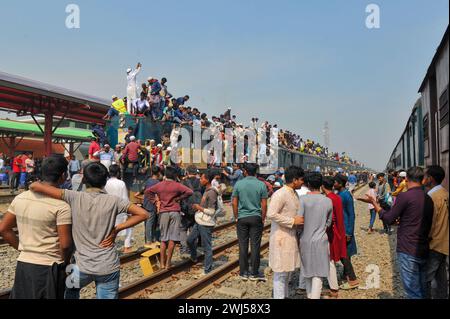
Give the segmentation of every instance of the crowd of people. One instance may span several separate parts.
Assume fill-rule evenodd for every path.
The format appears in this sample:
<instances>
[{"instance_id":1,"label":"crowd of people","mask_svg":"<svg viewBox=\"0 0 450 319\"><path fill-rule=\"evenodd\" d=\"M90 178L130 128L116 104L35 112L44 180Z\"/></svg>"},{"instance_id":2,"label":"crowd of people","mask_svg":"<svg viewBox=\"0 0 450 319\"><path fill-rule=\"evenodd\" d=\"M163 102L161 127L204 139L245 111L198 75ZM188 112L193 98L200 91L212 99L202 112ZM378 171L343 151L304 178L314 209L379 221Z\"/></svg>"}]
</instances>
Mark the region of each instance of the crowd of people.
<instances>
[{"instance_id":1,"label":"crowd of people","mask_svg":"<svg viewBox=\"0 0 450 319\"><path fill-rule=\"evenodd\" d=\"M158 79L154 77L148 77L147 82L138 87L137 77L143 66L139 63L133 71L130 67L127 71L127 96L122 99L112 95L112 105L103 119L109 120L113 117L129 114L139 117L147 117L154 121L172 123L176 126L191 125L198 125L204 128L211 128L219 130L222 140L230 142L239 137L239 130L252 129L267 137L263 141L267 146L265 150L269 156L271 143L277 143L280 147L333 160L340 162L357 166L363 165L345 153L332 152L313 140L303 138L299 135L286 130L279 129L277 124L271 124L267 121L260 123L258 118L252 118L250 125L245 126L237 121L236 115L231 115L231 108L227 108L224 113L210 118L206 113L202 113L197 107L187 106L190 96L186 95L176 98L168 91L167 78ZM226 136L226 128L234 128L233 136Z\"/></svg>"},{"instance_id":2,"label":"crowd of people","mask_svg":"<svg viewBox=\"0 0 450 319\"><path fill-rule=\"evenodd\" d=\"M219 217L224 215L223 195L227 185L232 185L231 202L239 244L239 276L244 281L267 281L260 267L260 250L264 223L271 221L269 265L273 272L273 297L278 299L290 297L288 285L293 272L299 271L298 293L305 292L307 298L337 298L339 289L349 290L359 287L359 281L352 263L352 256L357 254L354 200L367 202L372 216L369 232L373 231L376 215L384 222L386 233L390 234L392 225L397 226L397 250L400 274L407 298L441 298L447 296L447 275L445 261L448 254L448 192L440 185L446 175L441 167L433 166L425 170L415 167L396 174L389 171L394 188L390 189L389 178L383 172L375 175L359 172L332 172L325 174L296 167L280 168L277 173L266 178L258 174L258 165L253 163L234 164L231 171L213 167L201 172L193 164L183 171L175 166L152 166L150 176L135 197L143 200L142 207L132 204L129 199L128 185L122 180L122 168L116 164L88 158L78 166L57 155L44 158L41 169L41 181L32 183L29 190L16 197L4 215L0 227L0 232L6 242L20 251L12 294L12 298L79 298L80 289L94 280L98 298L117 298L120 277L119 252L114 245L117 236L125 236L125 252L132 251L131 228L139 223L145 222L145 248L160 247L160 268L171 268L175 248L179 246L181 256L197 263L197 247L200 240L204 255L204 273L208 274L214 269L212 233ZM354 186L359 181L369 182L369 190L365 196L354 198ZM65 267L73 262L78 270L70 275L71 282L78 282L76 286L67 286ZM337 263L343 266L343 278L338 278ZM67 176L72 174L72 186L67 188ZM324 279L328 283L329 293L323 291ZM19 238L13 231L14 226L19 229ZM101 148L94 153L110 152ZM249 245L252 253L249 258Z\"/></svg>"},{"instance_id":3,"label":"crowd of people","mask_svg":"<svg viewBox=\"0 0 450 319\"><path fill-rule=\"evenodd\" d=\"M142 68L139 63L135 70L127 70L127 98L114 98L105 120L125 113L150 117L155 121L171 121L173 129L161 137L161 142L153 140L142 141L136 138L136 127L130 126L122 144L110 146L103 127L93 125L93 135L87 155L81 162L74 157L68 159L54 154L36 164L31 154L21 154L8 161L12 166L11 191L16 191L22 174L28 174L29 190L16 196L0 222L0 233L6 242L20 251L11 298L79 298L81 288L95 281L97 298L111 299L118 298L120 275L119 253L115 243L117 237L125 237L123 253L133 252L132 228L139 223L145 222L145 248L160 248L159 267L163 269L171 268L175 249L179 247L180 256L197 263L199 241L204 253L204 273L208 274L214 269L212 232L219 218L225 215L223 196L229 190L239 246L239 276L242 281L267 281L260 267L260 251L264 224L270 220L269 266L273 272L273 299L290 298L289 283L295 271L299 278L296 291L310 299L338 298L340 291L359 288L359 281L351 260L358 253L355 235L355 199L367 203L370 216L368 234L373 233L377 218L382 221L384 232L390 236L397 226L397 255L398 267L407 298L447 298L448 218L448 193L441 185L446 173L439 165L426 168L413 167L403 171L374 174L364 171L306 171L296 166L278 169L275 174L268 176L258 174L259 165L245 160L243 164L223 162L223 156L212 153L207 168L201 171L194 164L183 168L170 160L172 148L178 141L179 127L196 124L218 130L228 143L234 143L236 136L227 136L225 128L234 128L238 133L245 129L231 114L231 109L210 121L205 113L185 105L189 99L188 95L175 99L168 91L166 78L159 80L152 77L142 86L139 100L136 77ZM277 143L286 148L351 164L359 164L344 154L331 153L319 144L265 122L260 126L254 117L248 128L255 130L263 141L259 146ZM143 201L140 206L130 202L130 188L141 174L147 179L134 197ZM356 185L361 182L368 183L369 188L365 196L354 198ZM339 279L337 263L343 266L343 276ZM269 147L258 153L270 156ZM132 182L124 182L129 173L133 178ZM325 279L329 287L327 294L323 288ZM76 270L66 275L68 265ZM6 163L2 158L0 168L4 170ZM19 231L19 238L13 230L16 226Z\"/></svg>"},{"instance_id":4,"label":"crowd of people","mask_svg":"<svg viewBox=\"0 0 450 319\"><path fill-rule=\"evenodd\" d=\"M18 192L20 186L25 188L28 182L32 180L38 172L40 167L40 160L36 161L33 157L33 154L28 152L23 152L11 158L7 157L4 153L0 153L0 173L2 178L0 183L5 183L9 185L11 194Z\"/></svg>"}]
</instances>

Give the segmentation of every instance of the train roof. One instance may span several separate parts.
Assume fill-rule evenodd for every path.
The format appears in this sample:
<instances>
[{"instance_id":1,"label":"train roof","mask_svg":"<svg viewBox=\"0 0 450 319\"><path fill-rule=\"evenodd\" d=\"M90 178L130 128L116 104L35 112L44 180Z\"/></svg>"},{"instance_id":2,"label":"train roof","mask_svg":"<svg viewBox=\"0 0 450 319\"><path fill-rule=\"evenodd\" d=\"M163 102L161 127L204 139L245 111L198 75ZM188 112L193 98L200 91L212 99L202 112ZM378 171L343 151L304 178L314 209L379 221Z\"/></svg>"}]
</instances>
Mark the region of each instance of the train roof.
<instances>
[{"instance_id":1,"label":"train roof","mask_svg":"<svg viewBox=\"0 0 450 319\"><path fill-rule=\"evenodd\" d=\"M434 71L434 66L438 58L442 52L446 44L448 44L449 38L449 26L447 26L447 28L441 41L439 45L436 50L436 52L427 70L427 72L424 78L418 91L420 94L423 90L429 76L433 74L434 74L435 70Z\"/></svg>"}]
</instances>

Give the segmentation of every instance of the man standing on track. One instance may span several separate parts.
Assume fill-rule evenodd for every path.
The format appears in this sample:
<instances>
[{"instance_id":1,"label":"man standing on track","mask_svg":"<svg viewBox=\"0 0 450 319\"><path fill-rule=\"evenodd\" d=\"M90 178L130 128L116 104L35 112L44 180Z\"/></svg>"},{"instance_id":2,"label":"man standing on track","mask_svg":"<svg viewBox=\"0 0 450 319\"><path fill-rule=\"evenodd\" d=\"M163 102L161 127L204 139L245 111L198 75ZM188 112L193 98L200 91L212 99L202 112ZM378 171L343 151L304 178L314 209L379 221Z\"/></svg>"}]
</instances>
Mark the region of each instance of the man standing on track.
<instances>
[{"instance_id":1,"label":"man standing on track","mask_svg":"<svg viewBox=\"0 0 450 319\"><path fill-rule=\"evenodd\" d=\"M207 274L212 271L213 265L212 236L213 230L216 224L216 220L217 210L219 209L218 204L219 190L211 185L211 181L215 178L215 173L210 170L202 174L200 181L201 185L206 188L199 205L196 203L192 205L194 210L196 210L195 217L195 223L187 240L190 253L190 257L193 262L197 262L197 246L198 238L200 237L205 256L204 261L204 273Z\"/></svg>"},{"instance_id":2,"label":"man standing on track","mask_svg":"<svg viewBox=\"0 0 450 319\"><path fill-rule=\"evenodd\" d=\"M330 298L337 298L339 287L336 268L336 262L339 262L343 258L347 258L347 252L345 230L343 210L342 201L340 197L333 192L334 180L332 177L324 177L323 182L322 189L325 195L331 200L333 205L332 220L332 224L327 231L330 248L330 274L328 277L328 281L330 288Z\"/></svg>"},{"instance_id":3,"label":"man standing on track","mask_svg":"<svg viewBox=\"0 0 450 319\"><path fill-rule=\"evenodd\" d=\"M149 188L145 191L145 195L154 198L157 196L159 203L159 215L160 220L161 244L160 260L161 268L165 269L171 267L171 261L175 243L180 241L180 232L181 212L180 201L192 195L193 191L177 181L178 173L177 169L169 166L165 170L165 180Z\"/></svg>"},{"instance_id":4,"label":"man standing on track","mask_svg":"<svg viewBox=\"0 0 450 319\"><path fill-rule=\"evenodd\" d=\"M432 198L422 190L422 184L425 174L422 168L418 167L412 167L408 169L406 180L408 191L399 194L396 201L392 207L388 207L384 204L379 204L375 199L365 195L372 203L381 219L389 225L394 224L398 219L397 244L397 260L400 274L404 290L408 299L424 299L427 295L427 260L429 256L429 238L432 227L434 206ZM381 205L386 207L382 208Z\"/></svg>"},{"instance_id":5,"label":"man standing on track","mask_svg":"<svg viewBox=\"0 0 450 319\"><path fill-rule=\"evenodd\" d=\"M354 202L352 195L345 187L347 183L347 177L339 173L335 178L334 188L340 193L337 194L341 197L343 208L345 230L345 234L347 245L347 258L341 258L341 261L344 267L344 276L346 281L340 288L344 290L356 289L359 285L351 260L352 256L357 254L357 247L354 232L355 219Z\"/></svg>"},{"instance_id":6,"label":"man standing on track","mask_svg":"<svg viewBox=\"0 0 450 319\"><path fill-rule=\"evenodd\" d=\"M120 272L120 264L119 255L115 245L116 236L120 231L136 225L148 218L147 211L121 198L106 193L104 189L107 181L108 172L104 166L96 161L86 166L84 170L83 178L87 188L85 192L80 192L60 189L41 183L33 183L29 188L35 192L41 193L56 199L62 199L71 206L73 221L72 235L76 249L74 257L76 261L76 269L71 273L70 278L74 285L66 288L65 299L80 299L80 289L95 281L97 299L118 299ZM132 215L123 223L115 226L116 216L122 213Z\"/></svg>"},{"instance_id":7,"label":"man standing on track","mask_svg":"<svg viewBox=\"0 0 450 319\"><path fill-rule=\"evenodd\" d=\"M15 157L14 156L12 166L13 174L11 178L10 184L11 194L12 194L16 191L18 191L18 189L20 181L20 177L22 170L23 163L22 156L23 155L19 155Z\"/></svg>"},{"instance_id":8,"label":"man standing on track","mask_svg":"<svg viewBox=\"0 0 450 319\"><path fill-rule=\"evenodd\" d=\"M426 171L423 183L428 190L428 194L432 199L434 208L433 221L429 237L430 239L430 252L427 261L427 276L426 297L436 299L448 299L448 278L446 266L446 261L449 255L449 221L448 208L449 192L441 185L445 177L445 170L439 166L429 166ZM436 283L435 287L432 287L433 280Z\"/></svg>"},{"instance_id":9,"label":"man standing on track","mask_svg":"<svg viewBox=\"0 0 450 319\"><path fill-rule=\"evenodd\" d=\"M59 199L54 199L48 196L30 191L26 191L15 198L6 212L0 225L0 233L8 244L20 251L17 261L14 284L11 294L12 299L63 299L66 279L65 266L69 261L71 254L72 242L71 227L72 221L70 205ZM44 159L42 166L42 179L44 184L58 187L66 181L67 160L59 156L51 156ZM17 225L19 236L18 238L13 230Z\"/></svg>"},{"instance_id":10,"label":"man standing on track","mask_svg":"<svg viewBox=\"0 0 450 319\"><path fill-rule=\"evenodd\" d=\"M274 272L273 287L273 299L283 299L289 297L288 291L289 275L296 269L300 267L300 262L299 247L297 241L297 225L302 224L302 218L296 215L300 207L296 189L300 189L303 183L304 171L298 167L288 167L285 173L286 185L272 195L268 210L267 217L272 221L270 237L269 256L269 265Z\"/></svg>"},{"instance_id":11,"label":"man standing on track","mask_svg":"<svg viewBox=\"0 0 450 319\"><path fill-rule=\"evenodd\" d=\"M244 172L245 178L236 183L232 195L232 204L234 217L237 221L237 235L239 242L239 256L240 276L243 280L262 281L266 280L263 274L259 274L260 258L260 250L262 234L266 216L267 208L267 200L268 196L265 184L256 178L258 168L257 164L249 163L244 164ZM252 266L252 273L249 277L248 249L249 242L250 238Z\"/></svg>"}]
</instances>

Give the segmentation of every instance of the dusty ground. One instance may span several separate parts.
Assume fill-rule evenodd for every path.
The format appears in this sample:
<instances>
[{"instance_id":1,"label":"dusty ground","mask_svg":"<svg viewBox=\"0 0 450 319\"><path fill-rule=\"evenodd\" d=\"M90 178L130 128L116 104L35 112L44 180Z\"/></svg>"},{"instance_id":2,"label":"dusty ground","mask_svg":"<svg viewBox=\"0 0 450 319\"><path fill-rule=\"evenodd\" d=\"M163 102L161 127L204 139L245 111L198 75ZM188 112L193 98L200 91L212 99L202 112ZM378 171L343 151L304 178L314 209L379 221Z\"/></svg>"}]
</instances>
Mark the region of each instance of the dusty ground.
<instances>
[{"instance_id":1,"label":"dusty ground","mask_svg":"<svg viewBox=\"0 0 450 319\"><path fill-rule=\"evenodd\" d=\"M355 201L356 216L355 233L358 249L358 255L352 258L353 265L360 282L360 288L349 291L339 291L339 298L344 299L380 299L403 298L403 292L401 285L400 278L395 266L395 258L396 232L390 236L382 233L382 225L381 221L377 220L375 226L376 231L372 234L367 233L370 216L366 203ZM268 265L267 253L262 257L261 266L267 278L267 282L244 282L236 276L232 276L221 285L244 293L243 298L248 299L264 299L272 297L272 273ZM366 289L366 282L375 267L378 267L380 276L379 288ZM296 294L295 291L298 281L298 272L294 272L291 276L290 290L291 298L298 299L302 299L306 296ZM219 293L220 288L214 288L201 298L235 298L237 297ZM363 193L367 191L366 187L357 192L357 194ZM342 274L342 266L338 264L338 272Z\"/></svg>"}]
</instances>

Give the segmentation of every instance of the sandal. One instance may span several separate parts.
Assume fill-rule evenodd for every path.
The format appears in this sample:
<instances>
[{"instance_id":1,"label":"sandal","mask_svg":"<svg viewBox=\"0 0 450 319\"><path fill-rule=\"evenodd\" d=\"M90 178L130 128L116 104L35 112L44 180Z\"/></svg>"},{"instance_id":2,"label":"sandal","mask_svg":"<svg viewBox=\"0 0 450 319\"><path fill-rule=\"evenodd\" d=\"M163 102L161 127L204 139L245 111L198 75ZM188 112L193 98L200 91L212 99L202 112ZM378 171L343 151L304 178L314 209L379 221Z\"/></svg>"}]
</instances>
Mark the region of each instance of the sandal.
<instances>
[{"instance_id":1,"label":"sandal","mask_svg":"<svg viewBox=\"0 0 450 319\"><path fill-rule=\"evenodd\" d=\"M324 294L322 297L322 299L338 299L338 293L336 292L331 292L331 290L328 294Z\"/></svg>"},{"instance_id":2,"label":"sandal","mask_svg":"<svg viewBox=\"0 0 450 319\"><path fill-rule=\"evenodd\" d=\"M296 288L295 293L298 295L302 295L306 294L306 289L300 288Z\"/></svg>"},{"instance_id":3,"label":"sandal","mask_svg":"<svg viewBox=\"0 0 450 319\"><path fill-rule=\"evenodd\" d=\"M355 289L359 287L359 282L355 282L354 284L351 284L348 282L345 283L340 286L340 289L345 290L350 290Z\"/></svg>"}]
</instances>

